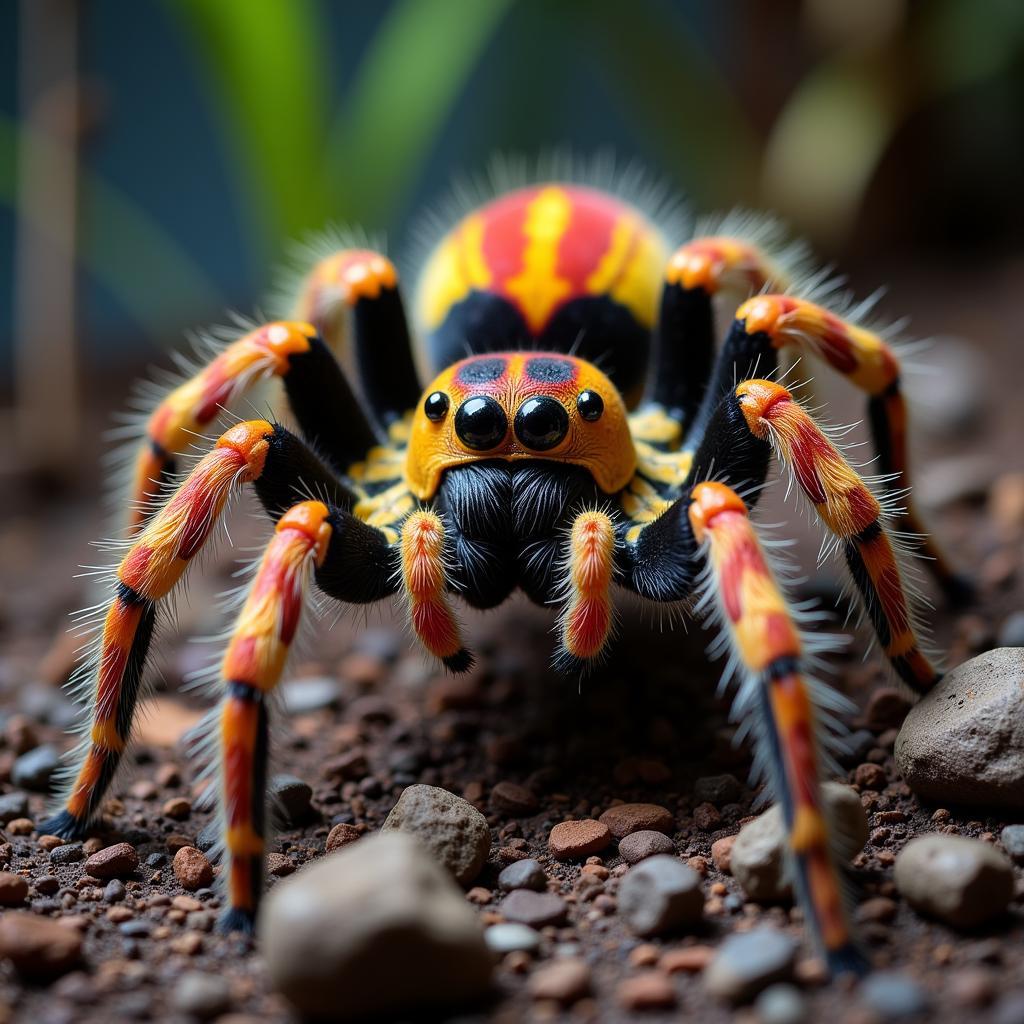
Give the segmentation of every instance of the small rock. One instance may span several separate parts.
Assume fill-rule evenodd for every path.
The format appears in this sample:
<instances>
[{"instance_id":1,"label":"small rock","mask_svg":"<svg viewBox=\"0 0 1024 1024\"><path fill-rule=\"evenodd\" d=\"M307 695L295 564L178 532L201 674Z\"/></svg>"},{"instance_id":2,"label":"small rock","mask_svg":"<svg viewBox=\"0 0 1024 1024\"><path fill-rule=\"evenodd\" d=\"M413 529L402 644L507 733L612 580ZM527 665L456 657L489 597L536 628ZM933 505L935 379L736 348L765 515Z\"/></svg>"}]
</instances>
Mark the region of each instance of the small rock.
<instances>
[{"instance_id":1,"label":"small rock","mask_svg":"<svg viewBox=\"0 0 1024 1024\"><path fill-rule=\"evenodd\" d=\"M7 911L0 918L0 958L8 958L21 976L27 980L47 982L67 972L80 963L82 941L80 933L55 921L26 912Z\"/></svg>"},{"instance_id":2,"label":"small rock","mask_svg":"<svg viewBox=\"0 0 1024 1024\"><path fill-rule=\"evenodd\" d=\"M211 974L194 971L187 971L175 980L172 990L172 1002L175 1008L185 1014L207 1020L225 1013L231 1005L231 994L228 979L220 974Z\"/></svg>"},{"instance_id":3,"label":"small rock","mask_svg":"<svg viewBox=\"0 0 1024 1024\"><path fill-rule=\"evenodd\" d=\"M346 1020L372 1015L395 1019L409 1011L456 1004L481 997L489 988L494 958L483 938L476 913L424 845L407 834L395 830L370 836L308 866L272 888L259 920L260 942L272 986L289 1000L300 1013Z\"/></svg>"},{"instance_id":4,"label":"small rock","mask_svg":"<svg viewBox=\"0 0 1024 1024\"><path fill-rule=\"evenodd\" d=\"M711 853L712 859L716 867L725 874L731 873L731 862L732 850L736 840L736 836L727 836L715 841L711 847Z\"/></svg>"},{"instance_id":5,"label":"small rock","mask_svg":"<svg viewBox=\"0 0 1024 1024\"><path fill-rule=\"evenodd\" d=\"M902 776L918 796L944 805L1024 808L1024 648L1002 648L983 653L949 672L909 713L897 739L895 749L896 765Z\"/></svg>"},{"instance_id":6,"label":"small rock","mask_svg":"<svg viewBox=\"0 0 1024 1024\"><path fill-rule=\"evenodd\" d=\"M887 781L886 773L880 765L872 763L864 763L857 766L854 772L854 782L863 790L872 790L879 791L885 788Z\"/></svg>"},{"instance_id":7,"label":"small rock","mask_svg":"<svg viewBox=\"0 0 1024 1024\"><path fill-rule=\"evenodd\" d=\"M22 755L15 760L11 770L11 780L14 785L36 792L45 793L49 791L51 778L60 765L60 754L54 746L47 744L38 747Z\"/></svg>"},{"instance_id":8,"label":"small rock","mask_svg":"<svg viewBox=\"0 0 1024 1024\"><path fill-rule=\"evenodd\" d=\"M211 864L204 854L194 847L186 846L179 849L175 854L172 864L174 875L183 887L192 891L211 885L214 877Z\"/></svg>"},{"instance_id":9,"label":"small rock","mask_svg":"<svg viewBox=\"0 0 1024 1024\"><path fill-rule=\"evenodd\" d=\"M838 753L840 762L846 767L853 767L863 762L870 750L876 746L877 742L875 734L866 729L860 729L839 738L839 748Z\"/></svg>"},{"instance_id":10,"label":"small rock","mask_svg":"<svg viewBox=\"0 0 1024 1024\"><path fill-rule=\"evenodd\" d=\"M610 808L601 815L599 821L606 826L617 839L621 839L637 831L646 830L658 831L669 835L675 830L675 822L670 810L656 804L634 803L617 805Z\"/></svg>"},{"instance_id":11,"label":"small rock","mask_svg":"<svg viewBox=\"0 0 1024 1024\"><path fill-rule=\"evenodd\" d=\"M330 677L318 676L291 680L282 684L281 689L285 711L291 715L309 714L316 711L337 706L340 702L342 695L342 687L338 680Z\"/></svg>"},{"instance_id":12,"label":"small rock","mask_svg":"<svg viewBox=\"0 0 1024 1024\"><path fill-rule=\"evenodd\" d=\"M561 924L565 921L568 909L564 900L556 894L546 892L540 893L525 889L517 889L504 898L500 906L500 913L508 920L528 925L535 928Z\"/></svg>"},{"instance_id":13,"label":"small rock","mask_svg":"<svg viewBox=\"0 0 1024 1024\"><path fill-rule=\"evenodd\" d=\"M956 971L950 976L947 991L949 996L957 1005L967 1008L980 1008L991 1004L1001 989L997 974L986 967L966 967Z\"/></svg>"},{"instance_id":14,"label":"small rock","mask_svg":"<svg viewBox=\"0 0 1024 1024\"><path fill-rule=\"evenodd\" d=\"M496 784L491 791L491 804L497 812L516 817L524 817L536 813L539 805L536 797L528 788L508 781L503 781Z\"/></svg>"},{"instance_id":15,"label":"small rock","mask_svg":"<svg viewBox=\"0 0 1024 1024\"><path fill-rule=\"evenodd\" d=\"M63 864L76 863L84 858L84 851L83 844L79 842L74 843L67 843L51 850L49 854L49 860L51 864Z\"/></svg>"},{"instance_id":16,"label":"small rock","mask_svg":"<svg viewBox=\"0 0 1024 1024\"><path fill-rule=\"evenodd\" d=\"M915 909L961 928L975 927L1005 912L1014 892L1013 870L1009 860L989 843L959 836L935 834L917 837L908 843L895 860L894 879L899 890Z\"/></svg>"},{"instance_id":17,"label":"small rock","mask_svg":"<svg viewBox=\"0 0 1024 1024\"><path fill-rule=\"evenodd\" d=\"M20 906L25 900L28 894L28 882L23 876L8 872L0 872L0 906L9 907Z\"/></svg>"},{"instance_id":18,"label":"small rock","mask_svg":"<svg viewBox=\"0 0 1024 1024\"><path fill-rule=\"evenodd\" d=\"M767 987L757 998L755 1006L759 1024L804 1024L808 1017L808 1008L806 999L799 989L789 984L777 984Z\"/></svg>"},{"instance_id":19,"label":"small rock","mask_svg":"<svg viewBox=\"0 0 1024 1024\"><path fill-rule=\"evenodd\" d=\"M503 869L498 876L498 886L502 891L509 892L518 889L527 889L541 892L545 890L547 885L547 876L539 862L530 858L514 862Z\"/></svg>"},{"instance_id":20,"label":"small rock","mask_svg":"<svg viewBox=\"0 0 1024 1024\"><path fill-rule=\"evenodd\" d=\"M773 928L760 927L744 933L733 933L722 944L704 974L706 988L714 997L733 1003L745 1002L753 998L770 984L788 980L792 975L796 954L796 945L790 937Z\"/></svg>"},{"instance_id":21,"label":"small rock","mask_svg":"<svg viewBox=\"0 0 1024 1024\"><path fill-rule=\"evenodd\" d=\"M206 853L213 849L222 840L222 829L218 821L215 819L202 828L199 833L196 839L196 847L203 852Z\"/></svg>"},{"instance_id":22,"label":"small rock","mask_svg":"<svg viewBox=\"0 0 1024 1024\"><path fill-rule=\"evenodd\" d=\"M339 823L333 827L328 835L325 846L325 852L330 853L342 848L358 840L362 834L355 826L344 823Z\"/></svg>"},{"instance_id":23,"label":"small rock","mask_svg":"<svg viewBox=\"0 0 1024 1024\"><path fill-rule=\"evenodd\" d=\"M568 1006L589 994L591 983L591 971L585 961L573 957L558 960L539 969L529 978L528 987L531 996L536 1000L550 1000Z\"/></svg>"},{"instance_id":24,"label":"small rock","mask_svg":"<svg viewBox=\"0 0 1024 1024\"><path fill-rule=\"evenodd\" d=\"M715 949L709 946L698 945L669 950L662 955L658 963L659 968L667 973L698 973L704 970L715 956Z\"/></svg>"},{"instance_id":25,"label":"small rock","mask_svg":"<svg viewBox=\"0 0 1024 1024\"><path fill-rule=\"evenodd\" d=\"M383 832L399 830L411 835L424 844L437 861L446 867L461 885L469 885L481 871L490 850L490 829L484 816L467 801L443 789L422 784L407 787L381 827Z\"/></svg>"},{"instance_id":26,"label":"small rock","mask_svg":"<svg viewBox=\"0 0 1024 1024\"><path fill-rule=\"evenodd\" d=\"M675 846L673 840L663 833L651 830L640 830L625 837L619 842L618 851L628 864L635 864L649 857L661 854L670 854L675 852Z\"/></svg>"},{"instance_id":27,"label":"small rock","mask_svg":"<svg viewBox=\"0 0 1024 1024\"><path fill-rule=\"evenodd\" d=\"M1020 863L1024 862L1024 825L1009 825L1004 827L1000 835L1001 842L1008 855L1015 861Z\"/></svg>"},{"instance_id":28,"label":"small rock","mask_svg":"<svg viewBox=\"0 0 1024 1024\"><path fill-rule=\"evenodd\" d=\"M621 880L618 897L618 911L634 933L646 937L685 927L694 927L702 921L704 900L700 876L676 858L668 855L659 855L646 859L630 869Z\"/></svg>"},{"instance_id":29,"label":"small rock","mask_svg":"<svg viewBox=\"0 0 1024 1024\"><path fill-rule=\"evenodd\" d=\"M532 952L540 946L540 935L536 930L524 924L513 922L494 924L486 929L484 937L489 949L496 954L501 955L516 951Z\"/></svg>"},{"instance_id":30,"label":"small rock","mask_svg":"<svg viewBox=\"0 0 1024 1024\"><path fill-rule=\"evenodd\" d=\"M698 778L694 784L693 797L694 803L709 802L717 807L721 807L726 804L738 802L743 793L743 786L734 775L726 773L718 775Z\"/></svg>"},{"instance_id":31,"label":"small rock","mask_svg":"<svg viewBox=\"0 0 1024 1024\"><path fill-rule=\"evenodd\" d=\"M616 999L624 1009L635 1011L663 1009L670 1009L676 1005L677 997L673 984L665 974L657 971L645 971L634 976L626 978L619 983L616 990Z\"/></svg>"},{"instance_id":32,"label":"small rock","mask_svg":"<svg viewBox=\"0 0 1024 1024\"><path fill-rule=\"evenodd\" d=\"M162 814L177 821L182 821L186 820L190 817L192 809L191 801L181 796L168 799L162 806Z\"/></svg>"},{"instance_id":33,"label":"small rock","mask_svg":"<svg viewBox=\"0 0 1024 1024\"><path fill-rule=\"evenodd\" d=\"M881 971L872 974L865 979L860 989L860 997L864 1004L885 1019L896 1019L914 1016L925 1012L928 1008L928 1000L924 991L918 983L906 975L891 971Z\"/></svg>"},{"instance_id":34,"label":"small rock","mask_svg":"<svg viewBox=\"0 0 1024 1024\"><path fill-rule=\"evenodd\" d=\"M22 792L12 792L0 796L0 824L6 824L13 819L28 817L28 799L26 794Z\"/></svg>"},{"instance_id":35,"label":"small rock","mask_svg":"<svg viewBox=\"0 0 1024 1024\"><path fill-rule=\"evenodd\" d=\"M270 798L280 818L281 827L287 829L298 828L310 819L312 811L312 788L302 780L293 775L279 774L272 777L269 786Z\"/></svg>"},{"instance_id":36,"label":"small rock","mask_svg":"<svg viewBox=\"0 0 1024 1024\"><path fill-rule=\"evenodd\" d=\"M695 826L699 829L706 832L711 832L717 829L721 824L722 818L720 813L716 807L710 802L704 802L697 805L693 811L693 818Z\"/></svg>"},{"instance_id":37,"label":"small rock","mask_svg":"<svg viewBox=\"0 0 1024 1024\"><path fill-rule=\"evenodd\" d=\"M121 879L131 876L137 869L139 864L137 852L129 843L119 843L103 849L89 857L85 864L86 872L96 878L107 880L112 879Z\"/></svg>"},{"instance_id":38,"label":"small rock","mask_svg":"<svg viewBox=\"0 0 1024 1024\"><path fill-rule=\"evenodd\" d=\"M103 898L106 903L117 903L124 899L127 893L126 887L123 882L115 878L108 883L104 890Z\"/></svg>"},{"instance_id":39,"label":"small rock","mask_svg":"<svg viewBox=\"0 0 1024 1024\"><path fill-rule=\"evenodd\" d=\"M865 718L869 729L878 733L890 728L899 728L913 705L902 692L893 687L882 686L874 690L868 701L865 711Z\"/></svg>"},{"instance_id":40,"label":"small rock","mask_svg":"<svg viewBox=\"0 0 1024 1024\"><path fill-rule=\"evenodd\" d=\"M781 807L775 804L756 819L743 827L737 836L730 855L730 870L750 899L763 902L777 902L791 899L792 891L785 874L786 833ZM857 793L849 787L838 783L826 782L822 786L823 799L829 814L835 822L840 853L847 859L852 859L863 847L867 840L869 830L866 815Z\"/></svg>"},{"instance_id":41,"label":"small rock","mask_svg":"<svg viewBox=\"0 0 1024 1024\"><path fill-rule=\"evenodd\" d=\"M581 859L601 851L610 845L612 834L606 823L592 819L564 821L554 826L549 835L548 845L553 856L560 860Z\"/></svg>"}]
</instances>

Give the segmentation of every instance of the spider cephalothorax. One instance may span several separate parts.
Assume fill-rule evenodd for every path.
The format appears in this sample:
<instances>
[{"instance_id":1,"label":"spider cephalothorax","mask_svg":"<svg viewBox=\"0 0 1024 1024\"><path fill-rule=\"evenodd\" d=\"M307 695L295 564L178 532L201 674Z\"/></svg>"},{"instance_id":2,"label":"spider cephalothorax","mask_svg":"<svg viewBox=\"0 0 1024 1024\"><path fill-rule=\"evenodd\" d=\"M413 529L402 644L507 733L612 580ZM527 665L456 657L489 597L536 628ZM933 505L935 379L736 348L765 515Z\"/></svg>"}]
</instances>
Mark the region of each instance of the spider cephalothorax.
<instances>
[{"instance_id":1,"label":"spider cephalothorax","mask_svg":"<svg viewBox=\"0 0 1024 1024\"><path fill-rule=\"evenodd\" d=\"M393 264L377 253L353 248L325 254L307 272L291 320L255 327L164 398L150 416L135 465L130 547L114 574L113 593L101 611L95 657L84 664L81 678L93 691L91 716L62 808L43 830L65 836L85 834L126 748L157 608L206 541L232 490L251 482L275 526L222 660L221 790L229 906L221 927L251 928L262 888L269 704L302 613L307 582L338 601L363 604L403 593L417 637L454 672L471 665L452 599L492 608L517 589L559 612L558 662L574 670L601 656L611 635L616 587L656 602L686 602L720 627L738 677L734 713L760 722L758 760L786 814L795 879L810 927L835 968L856 966L818 784L830 737L815 707L837 698L807 676L804 638L760 543L741 493L756 496L774 454L789 467L848 566L882 648L900 679L922 692L938 677L922 649L898 549L885 520L897 514L918 533L913 509L891 507L907 482L904 409L897 359L881 333L823 306L795 280L795 252L750 220L725 220L717 232L685 242L626 202L593 189L555 183L513 191L466 215L438 242L420 274L415 302L422 357L440 373L424 390L420 385ZM870 421L885 493L876 495L789 390L773 379L782 352L819 357L869 395ZM167 498L158 497L190 442L255 380L280 377L301 435L258 419L232 426ZM716 358L715 302L737 291L740 303ZM929 543L930 569L949 594L961 586ZM338 367L353 349L360 397Z\"/></svg>"}]
</instances>

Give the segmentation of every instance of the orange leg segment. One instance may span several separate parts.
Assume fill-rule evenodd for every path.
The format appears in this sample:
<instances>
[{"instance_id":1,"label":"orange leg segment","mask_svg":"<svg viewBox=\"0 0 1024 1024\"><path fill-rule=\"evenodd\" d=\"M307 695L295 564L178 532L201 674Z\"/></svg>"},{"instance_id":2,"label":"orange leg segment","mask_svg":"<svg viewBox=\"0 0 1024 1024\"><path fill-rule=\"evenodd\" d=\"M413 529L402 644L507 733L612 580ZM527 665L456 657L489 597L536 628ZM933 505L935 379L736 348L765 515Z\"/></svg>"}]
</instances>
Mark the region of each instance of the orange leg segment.
<instances>
[{"instance_id":1,"label":"orange leg segment","mask_svg":"<svg viewBox=\"0 0 1024 1024\"><path fill-rule=\"evenodd\" d=\"M830 829L822 803L815 705L801 667L801 640L783 595L765 559L743 501L730 489L719 483L702 483L693 488L689 516L696 538L704 547L710 572L709 582L721 619L742 670L737 709L744 714L761 714L764 726L760 739L769 748L770 782L784 812L797 886L811 927L821 944L834 971L859 970L863 963L852 941L845 911L839 875L831 854Z\"/></svg>"},{"instance_id":2,"label":"orange leg segment","mask_svg":"<svg viewBox=\"0 0 1024 1024\"><path fill-rule=\"evenodd\" d=\"M882 506L860 476L789 392L774 382L755 380L742 383L736 390L747 425L755 436L770 441L792 472L822 521L843 546L846 561L884 651L900 678L920 693L929 690L940 676L920 648L907 589L894 547L882 521Z\"/></svg>"},{"instance_id":3,"label":"orange leg segment","mask_svg":"<svg viewBox=\"0 0 1024 1024\"><path fill-rule=\"evenodd\" d=\"M43 826L46 832L67 837L83 834L118 766L128 739L156 614L157 602L169 593L208 538L232 490L262 474L273 426L264 421L249 421L228 430L142 531L116 570L115 594L105 615L93 675L93 700L92 721L81 763L60 812Z\"/></svg>"},{"instance_id":4,"label":"orange leg segment","mask_svg":"<svg viewBox=\"0 0 1024 1024\"><path fill-rule=\"evenodd\" d=\"M586 662L601 655L613 627L613 613L610 593L614 568L615 538L614 526L608 514L598 511L587 511L576 517L571 528L567 566L568 599L560 619L561 657L571 663Z\"/></svg>"},{"instance_id":5,"label":"orange leg segment","mask_svg":"<svg viewBox=\"0 0 1024 1024\"><path fill-rule=\"evenodd\" d=\"M268 741L268 696L278 683L301 617L304 591L314 567L323 563L332 534L326 505L314 500L296 505L282 517L263 556L223 660L222 673L226 687L220 718L221 764L221 800L226 844L228 906L219 925L223 931L251 931L263 885L263 863L265 854Z\"/></svg>"}]
</instances>

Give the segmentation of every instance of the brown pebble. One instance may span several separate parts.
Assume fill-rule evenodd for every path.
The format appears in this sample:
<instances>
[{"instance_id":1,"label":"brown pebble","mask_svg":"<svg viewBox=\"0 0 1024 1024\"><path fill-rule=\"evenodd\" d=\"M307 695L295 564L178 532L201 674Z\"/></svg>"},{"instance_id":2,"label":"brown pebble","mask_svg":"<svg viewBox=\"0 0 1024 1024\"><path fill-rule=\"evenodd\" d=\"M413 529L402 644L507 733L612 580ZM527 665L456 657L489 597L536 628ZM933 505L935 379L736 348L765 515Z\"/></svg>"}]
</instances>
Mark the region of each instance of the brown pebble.
<instances>
[{"instance_id":1,"label":"brown pebble","mask_svg":"<svg viewBox=\"0 0 1024 1024\"><path fill-rule=\"evenodd\" d=\"M731 869L731 857L732 849L736 839L735 835L718 839L711 845L711 853L712 859L716 867L725 874L729 874Z\"/></svg>"},{"instance_id":2,"label":"brown pebble","mask_svg":"<svg viewBox=\"0 0 1024 1024\"><path fill-rule=\"evenodd\" d=\"M895 918L898 910L898 904L893 900L883 896L867 899L857 907L856 914L857 919L862 922L889 923Z\"/></svg>"},{"instance_id":3,"label":"brown pebble","mask_svg":"<svg viewBox=\"0 0 1024 1024\"><path fill-rule=\"evenodd\" d=\"M673 984L665 974L655 971L646 971L635 976L627 978L620 982L616 990L616 999L623 1008L629 1010L669 1009L676 1005L677 997Z\"/></svg>"},{"instance_id":4,"label":"brown pebble","mask_svg":"<svg viewBox=\"0 0 1024 1024\"><path fill-rule=\"evenodd\" d=\"M618 850L621 856L630 864L634 864L651 856L662 854L670 854L675 852L675 846L671 838L661 832L645 829L633 833L621 839Z\"/></svg>"},{"instance_id":5,"label":"brown pebble","mask_svg":"<svg viewBox=\"0 0 1024 1024\"><path fill-rule=\"evenodd\" d=\"M475 886L467 891L466 898L469 902L479 906L484 906L491 902L492 896L491 890L480 886Z\"/></svg>"},{"instance_id":6,"label":"brown pebble","mask_svg":"<svg viewBox=\"0 0 1024 1024\"><path fill-rule=\"evenodd\" d=\"M490 796L491 804L497 812L515 817L524 817L536 813L539 805L536 797L529 789L519 784L508 781L501 781L492 788Z\"/></svg>"},{"instance_id":7,"label":"brown pebble","mask_svg":"<svg viewBox=\"0 0 1024 1024\"><path fill-rule=\"evenodd\" d=\"M602 881L607 880L610 875L609 869L601 864L586 863L581 869L581 875L586 876L592 876Z\"/></svg>"},{"instance_id":8,"label":"brown pebble","mask_svg":"<svg viewBox=\"0 0 1024 1024\"><path fill-rule=\"evenodd\" d=\"M144 779L134 781L129 789L129 793L133 798L147 801L155 799L158 794L158 788L152 780Z\"/></svg>"},{"instance_id":9,"label":"brown pebble","mask_svg":"<svg viewBox=\"0 0 1024 1024\"><path fill-rule=\"evenodd\" d=\"M862 763L854 770L854 783L862 789L878 791L884 789L887 782L886 772L878 764L870 763Z\"/></svg>"},{"instance_id":10,"label":"brown pebble","mask_svg":"<svg viewBox=\"0 0 1024 1024\"><path fill-rule=\"evenodd\" d=\"M552 925L559 925L565 921L568 910L565 900L553 893L540 893L524 889L512 891L505 897L500 906L500 911L505 920L526 924L537 929Z\"/></svg>"},{"instance_id":11,"label":"brown pebble","mask_svg":"<svg viewBox=\"0 0 1024 1024\"><path fill-rule=\"evenodd\" d=\"M135 911L131 908L123 906L115 906L108 909L106 913L106 917L111 923L120 924L133 919L135 916Z\"/></svg>"},{"instance_id":12,"label":"brown pebble","mask_svg":"<svg viewBox=\"0 0 1024 1024\"><path fill-rule=\"evenodd\" d=\"M869 698L865 713L867 728L873 732L880 733L891 728L899 728L910 709L912 703L898 690L893 687L878 687Z\"/></svg>"},{"instance_id":13,"label":"brown pebble","mask_svg":"<svg viewBox=\"0 0 1024 1024\"><path fill-rule=\"evenodd\" d=\"M190 816L192 808L192 804L187 798L181 797L175 797L166 801L162 807L162 814L175 820L185 820Z\"/></svg>"},{"instance_id":14,"label":"brown pebble","mask_svg":"<svg viewBox=\"0 0 1024 1024\"><path fill-rule=\"evenodd\" d=\"M202 852L192 846L185 846L178 850L174 857L172 866L175 876L183 887L193 891L197 889L209 886L213 880L213 870L211 864Z\"/></svg>"},{"instance_id":15,"label":"brown pebble","mask_svg":"<svg viewBox=\"0 0 1024 1024\"><path fill-rule=\"evenodd\" d=\"M31 834L34 829L34 823L32 819L26 818L15 818L8 822L5 829L11 836L26 836Z\"/></svg>"},{"instance_id":16,"label":"brown pebble","mask_svg":"<svg viewBox=\"0 0 1024 1024\"><path fill-rule=\"evenodd\" d=\"M82 941L78 929L26 912L8 911L0 919L0 956L9 960L21 976L31 980L48 981L65 973L80 962Z\"/></svg>"},{"instance_id":17,"label":"brown pebble","mask_svg":"<svg viewBox=\"0 0 1024 1024\"><path fill-rule=\"evenodd\" d=\"M674 817L668 809L659 805L644 803L618 804L611 807L600 816L600 822L605 825L616 838L622 839L631 834L643 830L656 831L670 835L675 829Z\"/></svg>"},{"instance_id":18,"label":"brown pebble","mask_svg":"<svg viewBox=\"0 0 1024 1024\"><path fill-rule=\"evenodd\" d=\"M994 1000L999 988L996 977L992 971L983 967L968 967L957 970L949 977L948 994L957 1005L966 1008L980 1008L988 1005Z\"/></svg>"},{"instance_id":19,"label":"brown pebble","mask_svg":"<svg viewBox=\"0 0 1024 1024\"><path fill-rule=\"evenodd\" d=\"M182 955L193 956L201 952L203 945L203 934L197 931L188 931L172 939L170 943L170 948L172 952Z\"/></svg>"},{"instance_id":20,"label":"brown pebble","mask_svg":"<svg viewBox=\"0 0 1024 1024\"><path fill-rule=\"evenodd\" d=\"M590 968L585 961L575 958L565 958L551 963L537 970L529 979L528 988L531 996L536 1000L551 1000L562 1005L570 1005L589 993L591 982Z\"/></svg>"},{"instance_id":21,"label":"brown pebble","mask_svg":"<svg viewBox=\"0 0 1024 1024\"><path fill-rule=\"evenodd\" d=\"M103 849L103 842L97 837L93 836L85 840L82 847L84 855L88 857L102 849Z\"/></svg>"},{"instance_id":22,"label":"brown pebble","mask_svg":"<svg viewBox=\"0 0 1024 1024\"><path fill-rule=\"evenodd\" d=\"M611 841L611 833L606 824L592 819L564 821L554 826L549 835L549 849L553 856L560 860L566 860L583 858L606 848Z\"/></svg>"},{"instance_id":23,"label":"brown pebble","mask_svg":"<svg viewBox=\"0 0 1024 1024\"><path fill-rule=\"evenodd\" d=\"M630 951L628 959L630 964L636 967L648 967L653 966L658 962L660 954L659 946L649 943L642 943Z\"/></svg>"},{"instance_id":24,"label":"brown pebble","mask_svg":"<svg viewBox=\"0 0 1024 1024\"><path fill-rule=\"evenodd\" d=\"M11 907L21 905L24 901L28 894L28 881L20 875L8 872L0 872L0 906Z\"/></svg>"},{"instance_id":25,"label":"brown pebble","mask_svg":"<svg viewBox=\"0 0 1024 1024\"><path fill-rule=\"evenodd\" d=\"M702 945L696 945L667 951L661 956L658 966L663 971L670 974L679 972L690 973L697 973L703 971L716 953L713 947Z\"/></svg>"},{"instance_id":26,"label":"brown pebble","mask_svg":"<svg viewBox=\"0 0 1024 1024\"><path fill-rule=\"evenodd\" d=\"M350 824L340 823L332 828L326 840L326 852L331 853L359 839L362 834L356 826Z\"/></svg>"},{"instance_id":27,"label":"brown pebble","mask_svg":"<svg viewBox=\"0 0 1024 1024\"><path fill-rule=\"evenodd\" d=\"M186 912L193 912L202 910L203 906L201 902L193 897L182 894L173 897L170 903L175 909Z\"/></svg>"},{"instance_id":28,"label":"brown pebble","mask_svg":"<svg viewBox=\"0 0 1024 1024\"><path fill-rule=\"evenodd\" d=\"M721 815L717 808L712 804L707 801L698 805L694 808L693 815L694 824L700 829L707 832L713 831L721 825Z\"/></svg>"},{"instance_id":29,"label":"brown pebble","mask_svg":"<svg viewBox=\"0 0 1024 1024\"><path fill-rule=\"evenodd\" d=\"M706 877L708 870L708 861L702 856L694 856L687 859L687 866L694 870L703 877Z\"/></svg>"},{"instance_id":30,"label":"brown pebble","mask_svg":"<svg viewBox=\"0 0 1024 1024\"><path fill-rule=\"evenodd\" d=\"M37 841L40 848L48 853L58 847L65 845L65 840L60 837L52 835L40 835Z\"/></svg>"},{"instance_id":31,"label":"brown pebble","mask_svg":"<svg viewBox=\"0 0 1024 1024\"><path fill-rule=\"evenodd\" d=\"M267 855L266 860L266 869L269 874L275 877L284 877L295 872L296 867L295 863L288 857L280 853L272 852Z\"/></svg>"},{"instance_id":32,"label":"brown pebble","mask_svg":"<svg viewBox=\"0 0 1024 1024\"><path fill-rule=\"evenodd\" d=\"M172 788L181 784L182 778L180 770L177 765L168 762L160 765L155 774L155 781L158 786L165 788Z\"/></svg>"},{"instance_id":33,"label":"brown pebble","mask_svg":"<svg viewBox=\"0 0 1024 1024\"><path fill-rule=\"evenodd\" d=\"M85 870L91 875L101 880L122 879L129 877L137 870L139 862L136 850L128 843L119 843L100 850L88 858L85 864Z\"/></svg>"}]
</instances>

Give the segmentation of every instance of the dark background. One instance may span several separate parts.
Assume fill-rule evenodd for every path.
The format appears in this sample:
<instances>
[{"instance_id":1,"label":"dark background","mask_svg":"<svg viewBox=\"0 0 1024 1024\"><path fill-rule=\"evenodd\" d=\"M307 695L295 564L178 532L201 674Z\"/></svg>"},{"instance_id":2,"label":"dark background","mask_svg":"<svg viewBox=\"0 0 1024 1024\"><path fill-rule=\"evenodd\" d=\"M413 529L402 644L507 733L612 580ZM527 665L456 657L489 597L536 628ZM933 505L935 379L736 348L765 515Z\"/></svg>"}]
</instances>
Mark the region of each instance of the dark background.
<instances>
[{"instance_id":1,"label":"dark background","mask_svg":"<svg viewBox=\"0 0 1024 1024\"><path fill-rule=\"evenodd\" d=\"M444 195L456 174L480 172L494 153L533 154L559 146L585 156L610 147L623 165L638 159L705 211L737 204L773 209L814 243L823 260L841 266L861 294L890 284L886 314L913 313L915 330L966 336L968 344L998 360L1014 349L1013 300L1024 281L1020 242L1024 225L1024 6L1016 0L689 2L665 0L408 0L371 4L300 0L11 0L0 7L0 410L11 443L0 461L4 471L83 475L83 435L95 435L90 413L120 404L128 378L180 342L185 328L222 320L228 307L250 313L262 302L289 241L330 222L362 224L400 257L415 213Z\"/></svg>"}]
</instances>

